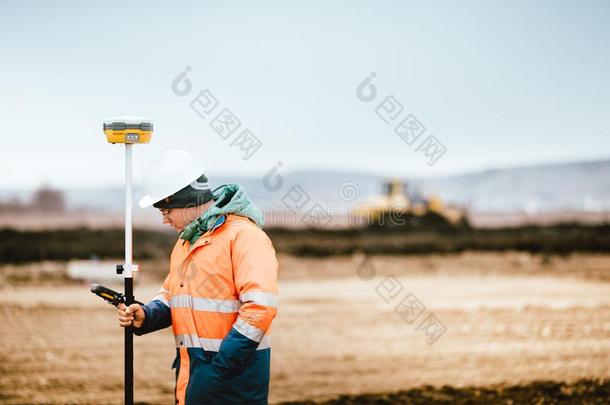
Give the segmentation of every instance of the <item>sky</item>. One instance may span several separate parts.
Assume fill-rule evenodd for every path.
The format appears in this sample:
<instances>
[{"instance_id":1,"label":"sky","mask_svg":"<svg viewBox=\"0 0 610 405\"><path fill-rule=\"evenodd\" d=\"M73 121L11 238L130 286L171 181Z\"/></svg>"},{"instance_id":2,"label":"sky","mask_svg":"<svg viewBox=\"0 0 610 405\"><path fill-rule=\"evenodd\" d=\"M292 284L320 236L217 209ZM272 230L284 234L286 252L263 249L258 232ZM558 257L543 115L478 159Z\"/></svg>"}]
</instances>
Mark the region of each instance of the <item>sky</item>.
<instances>
[{"instance_id":1,"label":"sky","mask_svg":"<svg viewBox=\"0 0 610 405\"><path fill-rule=\"evenodd\" d=\"M610 158L610 2L598 1L410 1L118 2L3 1L0 5L0 173L0 189L28 189L44 184L64 188L121 185L123 177L123 146L106 143L101 122L113 116L133 115L151 118L155 127L152 143L134 147L134 171L137 182L149 161L168 149L184 149L201 159L209 175L262 176L281 161L281 170L340 170L400 176L432 177L493 168ZM411 145L393 131L410 114L426 129ZM219 134L210 126L225 107L242 123L232 134ZM198 115L190 104L206 89L219 103L209 114ZM261 144L247 159L237 140L246 128ZM375 99L363 102L357 95L357 87L374 72ZM389 96L400 103L384 121L375 111L392 110L384 100ZM425 152L431 136L442 145L431 159ZM185 81L176 79L186 68L191 91L186 93Z\"/></svg>"}]
</instances>

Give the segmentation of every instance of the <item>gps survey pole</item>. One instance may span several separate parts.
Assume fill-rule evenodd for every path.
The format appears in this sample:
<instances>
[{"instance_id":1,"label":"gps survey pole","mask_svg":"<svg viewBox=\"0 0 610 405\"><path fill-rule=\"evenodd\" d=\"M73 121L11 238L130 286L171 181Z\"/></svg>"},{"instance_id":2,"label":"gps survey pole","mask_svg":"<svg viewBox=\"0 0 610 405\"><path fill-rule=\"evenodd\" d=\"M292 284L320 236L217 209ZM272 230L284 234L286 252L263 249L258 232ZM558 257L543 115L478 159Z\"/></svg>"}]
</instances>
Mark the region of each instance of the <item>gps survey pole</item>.
<instances>
[{"instance_id":1,"label":"gps survey pole","mask_svg":"<svg viewBox=\"0 0 610 405\"><path fill-rule=\"evenodd\" d=\"M124 276L124 302L127 307L134 302L133 285L133 275L137 268L132 262L133 255L132 244L132 150L133 144L149 142L153 131L152 121L135 117L118 117L104 121L103 128L108 142L114 144L125 144L125 257L123 265L117 265L116 272ZM124 331L124 405L133 405L133 327L126 327Z\"/></svg>"}]
</instances>

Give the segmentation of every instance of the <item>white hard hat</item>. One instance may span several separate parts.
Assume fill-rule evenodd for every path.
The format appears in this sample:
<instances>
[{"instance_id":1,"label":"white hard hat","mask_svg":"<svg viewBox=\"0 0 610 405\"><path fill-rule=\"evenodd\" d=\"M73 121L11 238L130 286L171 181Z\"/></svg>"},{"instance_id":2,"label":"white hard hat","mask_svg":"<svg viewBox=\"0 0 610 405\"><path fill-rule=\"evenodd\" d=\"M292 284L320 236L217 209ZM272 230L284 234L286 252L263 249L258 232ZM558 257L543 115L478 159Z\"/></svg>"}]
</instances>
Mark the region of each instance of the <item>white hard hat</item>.
<instances>
[{"instance_id":1,"label":"white hard hat","mask_svg":"<svg viewBox=\"0 0 610 405\"><path fill-rule=\"evenodd\" d=\"M161 200L172 195L196 180L205 172L204 168L195 157L185 151L173 150L165 153L150 162L143 176L143 183L146 194L139 202L139 206L143 208L148 207Z\"/></svg>"}]
</instances>

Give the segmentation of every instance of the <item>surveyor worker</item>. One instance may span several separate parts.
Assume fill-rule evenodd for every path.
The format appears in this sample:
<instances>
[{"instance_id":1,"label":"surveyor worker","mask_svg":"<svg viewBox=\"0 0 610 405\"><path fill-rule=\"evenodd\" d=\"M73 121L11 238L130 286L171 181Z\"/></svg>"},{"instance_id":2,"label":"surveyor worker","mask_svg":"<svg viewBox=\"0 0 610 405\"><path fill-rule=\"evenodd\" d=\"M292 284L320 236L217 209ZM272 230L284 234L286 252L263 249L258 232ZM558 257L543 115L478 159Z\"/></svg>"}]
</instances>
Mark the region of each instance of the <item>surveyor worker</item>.
<instances>
[{"instance_id":1,"label":"surveyor worker","mask_svg":"<svg viewBox=\"0 0 610 405\"><path fill-rule=\"evenodd\" d=\"M140 202L141 207L153 206L160 209L164 222L180 233L172 252L169 272L156 296L146 305L131 304L127 309L122 303L117 314L122 327L133 326L135 335L142 335L172 326L176 347L176 356L172 368L176 368L176 382L175 395L177 404L267 404L270 373L270 325L276 314L278 302L277 272L278 265L272 243L262 229L263 219L261 211L250 201L242 187L236 184L227 184L211 190L204 169L192 155L182 151L170 151L152 162L144 174L144 186L147 194Z\"/></svg>"}]
</instances>

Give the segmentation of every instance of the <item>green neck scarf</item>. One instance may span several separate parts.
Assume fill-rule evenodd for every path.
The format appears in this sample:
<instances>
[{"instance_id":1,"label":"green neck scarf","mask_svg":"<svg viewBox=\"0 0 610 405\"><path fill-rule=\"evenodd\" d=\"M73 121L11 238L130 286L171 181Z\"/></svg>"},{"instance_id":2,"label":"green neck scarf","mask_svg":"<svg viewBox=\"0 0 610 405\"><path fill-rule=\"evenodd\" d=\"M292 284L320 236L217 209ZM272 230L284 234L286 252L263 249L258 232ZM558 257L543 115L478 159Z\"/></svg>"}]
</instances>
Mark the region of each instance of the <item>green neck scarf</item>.
<instances>
[{"instance_id":1,"label":"green neck scarf","mask_svg":"<svg viewBox=\"0 0 610 405\"><path fill-rule=\"evenodd\" d=\"M248 197L244 189L239 184L227 184L214 189L213 194L214 204L209 207L201 216L185 227L180 234L180 239L187 241L192 245L205 233L210 229L214 229L225 221L221 218L228 214L232 214L246 217L253 221L258 227L262 228L264 221L263 215L261 211Z\"/></svg>"}]
</instances>

